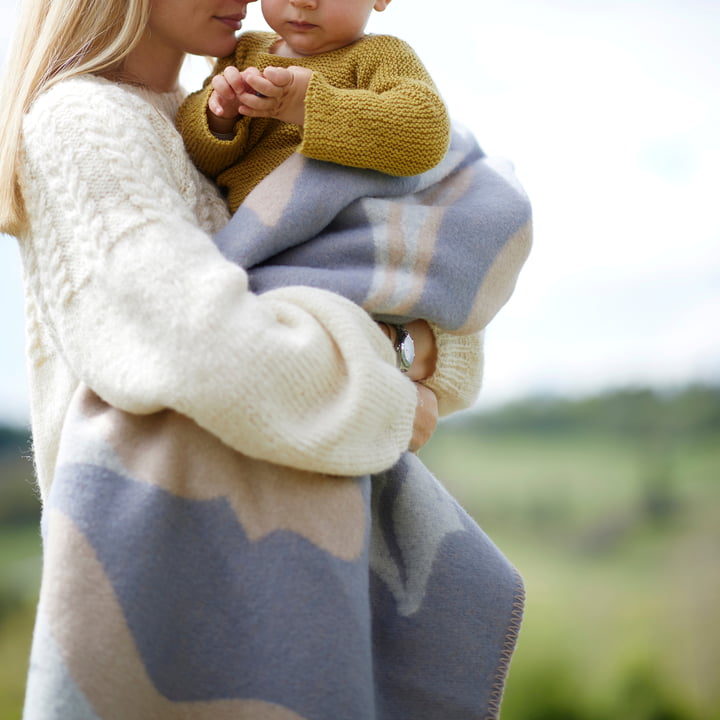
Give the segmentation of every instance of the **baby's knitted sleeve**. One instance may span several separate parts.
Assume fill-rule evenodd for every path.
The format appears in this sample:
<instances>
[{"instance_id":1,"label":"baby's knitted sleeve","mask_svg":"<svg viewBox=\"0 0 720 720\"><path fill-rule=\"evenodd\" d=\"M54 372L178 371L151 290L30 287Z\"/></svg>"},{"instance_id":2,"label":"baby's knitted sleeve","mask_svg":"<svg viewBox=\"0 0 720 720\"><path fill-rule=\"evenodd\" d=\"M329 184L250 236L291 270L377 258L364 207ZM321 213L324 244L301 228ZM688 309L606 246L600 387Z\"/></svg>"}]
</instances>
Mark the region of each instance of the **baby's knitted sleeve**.
<instances>
[{"instance_id":1,"label":"baby's knitted sleeve","mask_svg":"<svg viewBox=\"0 0 720 720\"><path fill-rule=\"evenodd\" d=\"M372 36L357 44L364 49L352 71L357 88L348 89L333 87L320 72L314 72L306 96L303 141L299 151L308 157L354 167L363 167L398 176L416 175L431 169L441 161L449 148L450 122L446 107L428 72L412 49L398 38L387 36Z\"/></svg>"},{"instance_id":2,"label":"baby's knitted sleeve","mask_svg":"<svg viewBox=\"0 0 720 720\"><path fill-rule=\"evenodd\" d=\"M38 99L25 121L25 160L23 189L32 223L28 254L36 265L33 290L64 362L75 376L113 406L141 415L169 407L190 417L227 444L250 456L321 473L356 475L388 468L409 444L416 404L416 387L394 368L393 352L385 336L363 310L333 293L309 288L286 288L257 296L249 292L245 270L224 259L208 235L202 232L178 184L177 170L183 143L166 118L127 102L101 96L92 99L93 113L88 113L87 87L70 84ZM115 87L115 96L132 95Z\"/></svg>"},{"instance_id":3,"label":"baby's knitted sleeve","mask_svg":"<svg viewBox=\"0 0 720 720\"><path fill-rule=\"evenodd\" d=\"M250 119L243 116L237 119L233 132L234 136L231 140L220 139L213 134L208 126L207 115L208 100L212 92L211 80L213 76L222 72L232 61L232 56L217 60L209 77L205 80L201 89L190 94L181 105L176 116L176 125L183 138L187 150L196 166L206 175L214 179L223 171L241 160L245 151Z\"/></svg>"}]
</instances>

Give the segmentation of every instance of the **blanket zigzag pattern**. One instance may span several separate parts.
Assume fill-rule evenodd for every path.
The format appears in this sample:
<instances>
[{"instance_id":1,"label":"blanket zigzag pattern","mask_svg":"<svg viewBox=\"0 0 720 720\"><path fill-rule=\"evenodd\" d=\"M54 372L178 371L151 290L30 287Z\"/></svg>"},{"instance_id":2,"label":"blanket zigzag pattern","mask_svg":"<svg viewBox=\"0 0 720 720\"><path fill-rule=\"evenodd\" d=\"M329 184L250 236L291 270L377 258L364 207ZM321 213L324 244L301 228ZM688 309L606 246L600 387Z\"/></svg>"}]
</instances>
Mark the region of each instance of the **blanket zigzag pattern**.
<instances>
[{"instance_id":1,"label":"blanket zigzag pattern","mask_svg":"<svg viewBox=\"0 0 720 720\"><path fill-rule=\"evenodd\" d=\"M25 720L124 720L128 718L294 720L387 720L410 717L444 720L495 718L509 658L516 638L523 586L514 568L413 454L406 454L396 466L373 478L333 478L279 467L239 455L176 412L137 417L110 407L85 388L75 396L66 427L74 442L65 445L43 519L45 553L42 588L28 684Z\"/></svg>"}]
</instances>

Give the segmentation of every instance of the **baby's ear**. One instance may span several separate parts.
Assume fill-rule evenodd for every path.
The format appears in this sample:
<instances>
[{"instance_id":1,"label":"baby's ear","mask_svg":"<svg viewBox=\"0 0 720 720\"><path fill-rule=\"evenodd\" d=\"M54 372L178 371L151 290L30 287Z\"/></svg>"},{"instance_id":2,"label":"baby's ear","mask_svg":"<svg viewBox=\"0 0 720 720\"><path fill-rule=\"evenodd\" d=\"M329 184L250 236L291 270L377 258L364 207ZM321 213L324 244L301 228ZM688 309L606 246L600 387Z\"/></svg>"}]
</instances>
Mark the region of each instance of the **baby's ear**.
<instances>
[{"instance_id":1,"label":"baby's ear","mask_svg":"<svg viewBox=\"0 0 720 720\"><path fill-rule=\"evenodd\" d=\"M381 12L385 10L389 4L390 4L391 0L375 0L373 7L374 10Z\"/></svg>"}]
</instances>

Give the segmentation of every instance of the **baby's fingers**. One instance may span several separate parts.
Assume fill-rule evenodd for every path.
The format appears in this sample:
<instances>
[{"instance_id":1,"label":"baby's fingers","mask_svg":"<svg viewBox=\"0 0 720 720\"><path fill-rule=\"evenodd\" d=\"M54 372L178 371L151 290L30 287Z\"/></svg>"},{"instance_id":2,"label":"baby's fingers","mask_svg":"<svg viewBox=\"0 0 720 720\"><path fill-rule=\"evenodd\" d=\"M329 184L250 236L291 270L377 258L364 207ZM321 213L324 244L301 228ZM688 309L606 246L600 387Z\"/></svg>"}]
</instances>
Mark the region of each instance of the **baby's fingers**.
<instances>
[{"instance_id":1,"label":"baby's fingers","mask_svg":"<svg viewBox=\"0 0 720 720\"><path fill-rule=\"evenodd\" d=\"M264 70L263 77L276 86L280 87L284 87L290 84L293 79L293 74L290 68L270 66Z\"/></svg>"},{"instance_id":2,"label":"baby's fingers","mask_svg":"<svg viewBox=\"0 0 720 720\"><path fill-rule=\"evenodd\" d=\"M211 81L211 84L215 93L223 99L230 99L236 94L223 75L219 74L214 76Z\"/></svg>"},{"instance_id":3,"label":"baby's fingers","mask_svg":"<svg viewBox=\"0 0 720 720\"><path fill-rule=\"evenodd\" d=\"M229 65L224 71L222 76L230 89L238 96L248 91L249 87L245 79L245 73L240 71L235 66Z\"/></svg>"},{"instance_id":4,"label":"baby's fingers","mask_svg":"<svg viewBox=\"0 0 720 720\"><path fill-rule=\"evenodd\" d=\"M224 109L219 99L217 92L214 89L209 98L208 103L208 107L211 112L216 115L220 117L223 115Z\"/></svg>"},{"instance_id":5,"label":"baby's fingers","mask_svg":"<svg viewBox=\"0 0 720 720\"><path fill-rule=\"evenodd\" d=\"M284 83L280 82L275 82L274 78L268 78L268 69L266 69L263 74L257 73L247 74L245 78L248 85L248 91L253 93L261 97L276 98L281 97L285 91Z\"/></svg>"},{"instance_id":6,"label":"baby's fingers","mask_svg":"<svg viewBox=\"0 0 720 720\"><path fill-rule=\"evenodd\" d=\"M267 117L271 116L277 107L278 101L276 98L271 98L254 91L242 94L239 98L239 111L241 114L253 117Z\"/></svg>"},{"instance_id":7,"label":"baby's fingers","mask_svg":"<svg viewBox=\"0 0 720 720\"><path fill-rule=\"evenodd\" d=\"M211 82L213 90L208 101L208 107L215 115L222 116L227 112L232 114L236 114L237 100L237 96L235 92L225 79L223 75L216 75Z\"/></svg>"}]
</instances>

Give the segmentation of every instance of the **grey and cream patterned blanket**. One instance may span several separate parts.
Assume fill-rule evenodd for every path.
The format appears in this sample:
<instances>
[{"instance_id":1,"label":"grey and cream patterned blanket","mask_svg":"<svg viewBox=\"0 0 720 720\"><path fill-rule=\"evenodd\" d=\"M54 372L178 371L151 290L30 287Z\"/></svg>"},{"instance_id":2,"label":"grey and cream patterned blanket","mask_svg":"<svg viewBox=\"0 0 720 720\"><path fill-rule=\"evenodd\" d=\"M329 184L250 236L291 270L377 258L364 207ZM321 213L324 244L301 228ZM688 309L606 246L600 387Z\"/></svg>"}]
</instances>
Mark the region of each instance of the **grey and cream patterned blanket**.
<instances>
[{"instance_id":1,"label":"grey and cream patterned blanket","mask_svg":"<svg viewBox=\"0 0 720 720\"><path fill-rule=\"evenodd\" d=\"M470 133L455 125L448 154L436 168L419 176L399 177L311 160L295 153L251 192L230 222L214 239L225 256L249 270L253 289L259 292L287 285L308 285L332 290L351 299L379 318L402 320L424 318L451 332L468 333L483 329L512 294L520 270L531 248L531 208L508 163L485 156Z\"/></svg>"},{"instance_id":2,"label":"grey and cream patterned blanket","mask_svg":"<svg viewBox=\"0 0 720 720\"><path fill-rule=\"evenodd\" d=\"M523 586L516 570L414 454L408 453L381 475L352 478L328 477L262 462L233 451L185 417L170 410L140 417L114 409L81 385L67 414L55 478L43 514L44 565L24 715L26 720L476 720L496 718L522 614ZM350 269L341 265L333 280L323 274L331 245L345 243L349 265L371 240L355 290L345 293L381 317L426 317L461 333L483 326L509 295L527 250L530 211L521 191L493 168L464 136L456 136L453 160L430 176L397 180L407 191L348 194L349 175L333 167L327 177L314 162L293 158L256 189L273 188L266 205L252 198L217 241L229 257L253 268L256 290L299 281L336 289ZM239 227L254 238L281 228L286 219L291 224L278 234L294 241L268 256L262 242L249 252L232 232ZM465 189L475 188L463 211L454 216ZM358 171L363 183L385 183L384 178ZM445 254L436 236L440 230L454 246ZM295 274L297 252L310 273ZM314 177L325 183L321 192L310 192ZM342 209L332 214L334 199L342 199ZM321 261L311 261L315 239ZM312 226L321 216L325 225L316 233ZM459 137L472 152L458 152ZM375 228L360 229L375 217Z\"/></svg>"}]
</instances>

